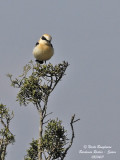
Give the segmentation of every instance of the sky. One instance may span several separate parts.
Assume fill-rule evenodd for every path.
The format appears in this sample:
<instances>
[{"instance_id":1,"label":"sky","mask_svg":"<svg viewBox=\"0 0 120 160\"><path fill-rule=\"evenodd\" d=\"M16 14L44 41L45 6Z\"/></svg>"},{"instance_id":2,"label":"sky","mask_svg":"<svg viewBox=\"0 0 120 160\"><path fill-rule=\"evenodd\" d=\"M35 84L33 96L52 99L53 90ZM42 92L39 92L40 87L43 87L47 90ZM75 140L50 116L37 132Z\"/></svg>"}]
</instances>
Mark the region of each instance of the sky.
<instances>
[{"instance_id":1,"label":"sky","mask_svg":"<svg viewBox=\"0 0 120 160\"><path fill-rule=\"evenodd\" d=\"M18 77L23 72L23 67L31 60L35 60L32 54L32 51L37 41L45 32L52 36L52 42L55 52L54 56L46 63L50 62L54 65L60 63L64 60L70 64L66 71L66 74L50 96L48 104L48 112L54 112L49 118L58 118L63 121L63 124L68 131L68 135L70 136L71 132L69 124L71 117L75 112L77 118L82 119L74 124L75 136L74 142L65 159L68 160L91 160L95 159L94 154L80 153L85 150L93 152L95 149L89 147L92 146L97 147L97 151L103 151L103 154L98 154L102 160L119 160L120 156L120 129L119 125L120 119L120 76L119 72L120 68L120 8L120 0L71 0L43 0L23 0L19 1L13 0L0 1L0 3L0 75L0 102L7 105L10 109L14 111L15 116L10 125L12 131L15 135L16 141L14 145L10 145L7 150L7 160L23 160L32 138L37 138L38 136L39 116L36 109L31 103L27 107L21 106L16 101L16 96L19 90L11 87L9 79L5 75L11 73L14 77ZM98 145L111 147L111 149L102 149ZM108 150L114 151L117 153L107 154Z\"/></svg>"}]
</instances>

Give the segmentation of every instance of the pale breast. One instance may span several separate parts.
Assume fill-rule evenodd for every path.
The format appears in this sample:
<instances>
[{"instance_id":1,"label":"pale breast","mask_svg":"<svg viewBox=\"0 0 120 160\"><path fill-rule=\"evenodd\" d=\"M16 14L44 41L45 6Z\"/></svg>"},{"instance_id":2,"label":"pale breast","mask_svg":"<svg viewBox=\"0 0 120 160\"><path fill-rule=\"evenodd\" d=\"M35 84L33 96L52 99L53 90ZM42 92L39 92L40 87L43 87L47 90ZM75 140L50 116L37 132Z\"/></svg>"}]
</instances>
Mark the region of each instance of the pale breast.
<instances>
[{"instance_id":1,"label":"pale breast","mask_svg":"<svg viewBox=\"0 0 120 160\"><path fill-rule=\"evenodd\" d=\"M33 54L36 59L41 61L42 60L48 60L53 56L54 52L54 50L51 46L47 45L40 44L36 46L33 50Z\"/></svg>"}]
</instances>

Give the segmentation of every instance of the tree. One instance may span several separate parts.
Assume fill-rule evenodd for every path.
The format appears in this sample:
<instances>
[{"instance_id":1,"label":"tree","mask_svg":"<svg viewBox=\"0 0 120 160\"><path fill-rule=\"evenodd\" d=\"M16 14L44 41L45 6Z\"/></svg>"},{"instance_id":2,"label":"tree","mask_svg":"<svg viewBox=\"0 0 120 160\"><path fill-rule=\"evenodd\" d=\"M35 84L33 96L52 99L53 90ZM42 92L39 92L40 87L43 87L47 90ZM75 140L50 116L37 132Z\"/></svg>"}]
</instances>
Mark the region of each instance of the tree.
<instances>
[{"instance_id":1,"label":"tree","mask_svg":"<svg viewBox=\"0 0 120 160\"><path fill-rule=\"evenodd\" d=\"M77 121L78 120L74 120L75 116L75 114L71 119L71 123L70 121L72 132L72 136L68 146L65 149L66 142L68 141L64 128L61 124L61 121L57 120L51 120L45 121L46 118L50 113L47 114L47 109L48 99L50 95L58 83L62 78L65 74L65 72L68 66L68 63L64 61L61 63L57 65L53 66L51 63L42 65L38 64L38 63L34 65L32 61L31 61L24 67L23 72L23 74L17 78L13 80L12 75L8 74L9 79L10 78L12 86L20 89L17 95L17 101L22 105L26 106L30 103L32 103L36 108L40 116L39 135L39 139L37 140L33 140L31 144L31 148L28 151L28 157L26 157L26 160L43 160L43 155L45 160L49 160L58 158L62 160L63 160L67 153L73 142L74 134L73 123ZM44 124L46 126L45 132L43 128ZM30 157L29 155L33 156L34 157ZM32 71L31 73L29 72Z\"/></svg>"},{"instance_id":2,"label":"tree","mask_svg":"<svg viewBox=\"0 0 120 160\"><path fill-rule=\"evenodd\" d=\"M12 143L13 144L15 140L15 137L11 132L9 128L10 124L10 122L14 116L13 110L10 114L9 108L8 110L5 105L1 104L0 105L0 121L2 125L2 127L0 131L0 160L5 160L7 146Z\"/></svg>"}]
</instances>

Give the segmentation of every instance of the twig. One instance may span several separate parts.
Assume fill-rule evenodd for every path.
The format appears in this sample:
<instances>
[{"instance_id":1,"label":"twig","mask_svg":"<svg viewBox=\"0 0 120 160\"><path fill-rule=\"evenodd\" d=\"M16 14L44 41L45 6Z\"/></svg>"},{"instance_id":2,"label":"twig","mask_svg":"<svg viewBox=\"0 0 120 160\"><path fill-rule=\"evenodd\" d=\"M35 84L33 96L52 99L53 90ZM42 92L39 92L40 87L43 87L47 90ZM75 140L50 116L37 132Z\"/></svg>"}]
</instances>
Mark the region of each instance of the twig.
<instances>
[{"instance_id":1,"label":"twig","mask_svg":"<svg viewBox=\"0 0 120 160\"><path fill-rule=\"evenodd\" d=\"M43 125L49 122L51 120L47 120L47 121L43 123Z\"/></svg>"},{"instance_id":2,"label":"twig","mask_svg":"<svg viewBox=\"0 0 120 160\"><path fill-rule=\"evenodd\" d=\"M51 112L45 115L45 117L46 117L54 112Z\"/></svg>"},{"instance_id":3,"label":"twig","mask_svg":"<svg viewBox=\"0 0 120 160\"><path fill-rule=\"evenodd\" d=\"M65 157L67 153L67 152L70 148L72 146L74 137L75 137L74 132L73 123L77 122L77 121L81 119L78 119L74 121L75 115L75 113L71 118L70 127L71 125L72 135L69 145L65 150L62 157L61 156L61 160L63 160Z\"/></svg>"}]
</instances>

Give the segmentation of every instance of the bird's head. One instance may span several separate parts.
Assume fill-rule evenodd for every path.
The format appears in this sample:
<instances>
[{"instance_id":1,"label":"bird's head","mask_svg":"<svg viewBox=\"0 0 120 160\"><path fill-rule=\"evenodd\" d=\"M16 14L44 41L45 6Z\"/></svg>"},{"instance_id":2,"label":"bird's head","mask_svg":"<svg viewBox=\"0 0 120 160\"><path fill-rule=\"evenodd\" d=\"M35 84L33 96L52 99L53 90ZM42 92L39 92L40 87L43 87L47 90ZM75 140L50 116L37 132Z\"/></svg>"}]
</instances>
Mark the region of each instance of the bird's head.
<instances>
[{"instance_id":1,"label":"bird's head","mask_svg":"<svg viewBox=\"0 0 120 160\"><path fill-rule=\"evenodd\" d=\"M44 36L43 34L39 41L40 43L45 44L51 44L52 37L48 34L44 34Z\"/></svg>"}]
</instances>

